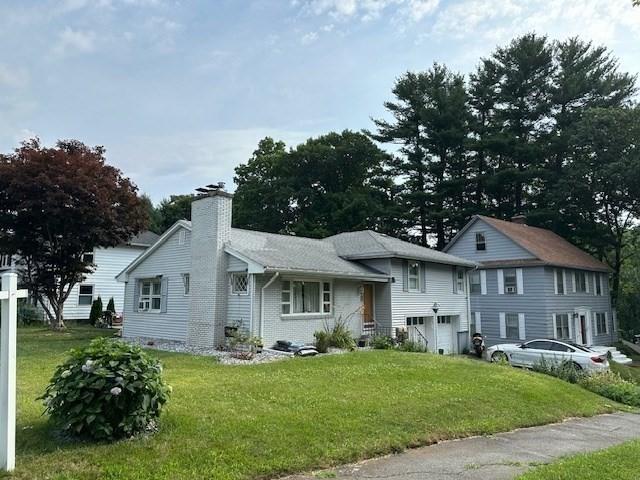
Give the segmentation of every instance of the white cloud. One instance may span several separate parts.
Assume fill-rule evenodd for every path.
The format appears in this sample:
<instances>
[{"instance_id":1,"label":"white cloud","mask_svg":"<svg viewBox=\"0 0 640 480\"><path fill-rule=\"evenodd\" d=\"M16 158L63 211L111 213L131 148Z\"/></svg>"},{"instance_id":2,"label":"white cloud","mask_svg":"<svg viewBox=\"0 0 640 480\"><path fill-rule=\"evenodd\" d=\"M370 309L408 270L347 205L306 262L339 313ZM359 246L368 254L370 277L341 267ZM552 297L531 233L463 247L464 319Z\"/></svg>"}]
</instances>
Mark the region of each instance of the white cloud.
<instances>
[{"instance_id":1,"label":"white cloud","mask_svg":"<svg viewBox=\"0 0 640 480\"><path fill-rule=\"evenodd\" d=\"M318 33L316 32L308 32L301 37L301 42L303 45L307 45L312 43L315 42L318 38Z\"/></svg>"},{"instance_id":2,"label":"white cloud","mask_svg":"<svg viewBox=\"0 0 640 480\"><path fill-rule=\"evenodd\" d=\"M29 82L29 76L27 72L24 68L11 66L0 63L0 86L12 88L24 88Z\"/></svg>"},{"instance_id":3,"label":"white cloud","mask_svg":"<svg viewBox=\"0 0 640 480\"><path fill-rule=\"evenodd\" d=\"M390 17L397 17L414 22L418 22L436 10L440 0L294 0L291 5L301 8L303 12L315 15L327 15L338 20L346 20L352 18L359 19L366 22L374 20L382 16L385 11L394 7L395 11L391 12Z\"/></svg>"},{"instance_id":4,"label":"white cloud","mask_svg":"<svg viewBox=\"0 0 640 480\"><path fill-rule=\"evenodd\" d=\"M157 202L170 194L192 192L195 188L211 182L224 181L229 189L233 189L234 168L241 163L246 163L262 138L268 136L283 141L289 146L295 146L311 136L310 132L283 130L267 128L214 130L194 132L185 132L162 136L122 138L112 145L107 144L107 161L116 166L133 179L143 192L150 194L153 200Z\"/></svg>"},{"instance_id":5,"label":"white cloud","mask_svg":"<svg viewBox=\"0 0 640 480\"><path fill-rule=\"evenodd\" d=\"M96 36L94 32L88 31L75 30L70 27L66 27L58 36L58 40L53 49L54 53L61 55L72 53L89 53L95 50L95 42Z\"/></svg>"}]
</instances>

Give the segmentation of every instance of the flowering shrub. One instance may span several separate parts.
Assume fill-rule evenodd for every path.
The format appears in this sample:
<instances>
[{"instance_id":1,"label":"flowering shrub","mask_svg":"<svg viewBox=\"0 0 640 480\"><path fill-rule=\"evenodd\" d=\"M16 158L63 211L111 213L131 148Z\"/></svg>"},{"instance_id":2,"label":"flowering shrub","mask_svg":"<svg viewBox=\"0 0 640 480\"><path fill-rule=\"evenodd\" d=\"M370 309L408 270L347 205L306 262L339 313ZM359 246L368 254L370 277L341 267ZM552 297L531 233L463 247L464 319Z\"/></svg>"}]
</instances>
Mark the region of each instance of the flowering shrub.
<instances>
[{"instance_id":1,"label":"flowering shrub","mask_svg":"<svg viewBox=\"0 0 640 480\"><path fill-rule=\"evenodd\" d=\"M87 348L70 350L70 358L58 367L43 396L45 411L64 431L72 435L87 436L102 440L111 440L130 436L154 428L163 406L167 402L171 388L162 380L162 365L139 347L112 339L100 338L92 341Z\"/></svg>"},{"instance_id":2,"label":"flowering shrub","mask_svg":"<svg viewBox=\"0 0 640 480\"><path fill-rule=\"evenodd\" d=\"M640 386L624 379L618 374L607 369L606 371L596 372L582 378L579 383L583 387L593 392L618 402L635 407L640 407Z\"/></svg>"}]
</instances>

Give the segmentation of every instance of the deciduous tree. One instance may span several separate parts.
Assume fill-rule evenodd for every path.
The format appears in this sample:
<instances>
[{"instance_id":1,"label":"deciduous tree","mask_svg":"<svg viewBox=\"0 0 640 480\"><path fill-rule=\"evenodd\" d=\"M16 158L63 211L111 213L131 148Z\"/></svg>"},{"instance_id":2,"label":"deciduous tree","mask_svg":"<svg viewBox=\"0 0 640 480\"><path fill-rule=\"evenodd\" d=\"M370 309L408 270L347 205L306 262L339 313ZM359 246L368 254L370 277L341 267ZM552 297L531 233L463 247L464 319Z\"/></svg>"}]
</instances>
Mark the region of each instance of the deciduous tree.
<instances>
[{"instance_id":1,"label":"deciduous tree","mask_svg":"<svg viewBox=\"0 0 640 480\"><path fill-rule=\"evenodd\" d=\"M112 247L126 241L146 227L148 219L144 206L137 194L137 187L116 168L106 164L104 147L91 148L76 140L59 141L54 148L46 148L36 139L24 143L11 154L0 156L0 251L19 256L23 282L44 309L53 327L57 329L64 328L63 306L73 287L95 268L83 255L98 247Z\"/></svg>"}]
</instances>

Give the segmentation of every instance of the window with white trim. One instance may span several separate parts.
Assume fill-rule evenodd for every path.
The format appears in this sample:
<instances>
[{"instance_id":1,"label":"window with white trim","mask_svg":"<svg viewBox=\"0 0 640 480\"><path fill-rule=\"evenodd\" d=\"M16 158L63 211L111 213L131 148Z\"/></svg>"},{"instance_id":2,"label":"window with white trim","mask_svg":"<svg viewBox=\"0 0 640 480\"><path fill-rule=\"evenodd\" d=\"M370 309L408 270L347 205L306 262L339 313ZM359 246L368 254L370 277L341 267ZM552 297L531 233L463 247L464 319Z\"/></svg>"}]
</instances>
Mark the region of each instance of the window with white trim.
<instances>
[{"instance_id":1,"label":"window with white trim","mask_svg":"<svg viewBox=\"0 0 640 480\"><path fill-rule=\"evenodd\" d=\"M139 290L138 311L156 312L160 312L162 300L161 293L162 290L160 278L155 278L153 279L141 280L139 283Z\"/></svg>"},{"instance_id":2,"label":"window with white trim","mask_svg":"<svg viewBox=\"0 0 640 480\"><path fill-rule=\"evenodd\" d=\"M564 283L564 270L562 269L555 269L556 294L560 295L564 295L565 294Z\"/></svg>"},{"instance_id":3,"label":"window with white trim","mask_svg":"<svg viewBox=\"0 0 640 480\"><path fill-rule=\"evenodd\" d=\"M78 303L79 306L83 306L92 305L93 301L94 287L95 286L86 284L82 284L79 286Z\"/></svg>"},{"instance_id":4,"label":"window with white trim","mask_svg":"<svg viewBox=\"0 0 640 480\"><path fill-rule=\"evenodd\" d=\"M464 269L460 268L456 268L456 293L461 294L465 292L464 281Z\"/></svg>"},{"instance_id":5,"label":"window with white trim","mask_svg":"<svg viewBox=\"0 0 640 480\"><path fill-rule=\"evenodd\" d=\"M574 282L575 282L574 286L576 293L585 293L587 290L587 277L586 272L582 271L574 271Z\"/></svg>"},{"instance_id":6,"label":"window with white trim","mask_svg":"<svg viewBox=\"0 0 640 480\"><path fill-rule=\"evenodd\" d=\"M424 325L426 321L426 317L407 317L406 320L406 326Z\"/></svg>"},{"instance_id":7,"label":"window with white trim","mask_svg":"<svg viewBox=\"0 0 640 480\"><path fill-rule=\"evenodd\" d=\"M93 264L94 262L94 253L92 252L87 252L82 255L82 261L84 262Z\"/></svg>"},{"instance_id":8,"label":"window with white trim","mask_svg":"<svg viewBox=\"0 0 640 480\"><path fill-rule=\"evenodd\" d=\"M437 319L437 324L442 325L450 325L452 322L453 316L438 316Z\"/></svg>"},{"instance_id":9,"label":"window with white trim","mask_svg":"<svg viewBox=\"0 0 640 480\"><path fill-rule=\"evenodd\" d=\"M566 312L562 314L555 314L556 324L555 326L556 330L556 337L554 338L561 339L570 339L570 331L569 326L570 316Z\"/></svg>"},{"instance_id":10,"label":"window with white trim","mask_svg":"<svg viewBox=\"0 0 640 480\"><path fill-rule=\"evenodd\" d=\"M185 296L189 295L190 293L190 274L188 273L184 273L183 275L182 273L183 288L183 292Z\"/></svg>"},{"instance_id":11,"label":"window with white trim","mask_svg":"<svg viewBox=\"0 0 640 480\"><path fill-rule=\"evenodd\" d=\"M281 303L281 310L283 315L316 314L327 314L331 313L332 307L332 287L331 282L324 281L304 280L286 280L282 282Z\"/></svg>"},{"instance_id":12,"label":"window with white trim","mask_svg":"<svg viewBox=\"0 0 640 480\"><path fill-rule=\"evenodd\" d=\"M504 294L517 294L517 277L516 268L510 269L504 269Z\"/></svg>"},{"instance_id":13,"label":"window with white trim","mask_svg":"<svg viewBox=\"0 0 640 480\"><path fill-rule=\"evenodd\" d=\"M594 273L595 283L595 295L600 296L602 295L602 274L598 273Z\"/></svg>"},{"instance_id":14,"label":"window with white trim","mask_svg":"<svg viewBox=\"0 0 640 480\"><path fill-rule=\"evenodd\" d=\"M596 335L604 335L608 333L607 329L606 314L604 313L595 313L596 325Z\"/></svg>"},{"instance_id":15,"label":"window with white trim","mask_svg":"<svg viewBox=\"0 0 640 480\"><path fill-rule=\"evenodd\" d=\"M420 266L419 262L409 262L408 267L408 291L415 292L419 291L420 287Z\"/></svg>"},{"instance_id":16,"label":"window with white trim","mask_svg":"<svg viewBox=\"0 0 640 480\"><path fill-rule=\"evenodd\" d=\"M248 294L248 273L231 273L231 293L238 295L244 295Z\"/></svg>"},{"instance_id":17,"label":"window with white trim","mask_svg":"<svg viewBox=\"0 0 640 480\"><path fill-rule=\"evenodd\" d=\"M506 338L511 339L520 339L519 322L519 313L506 313L505 316Z\"/></svg>"},{"instance_id":18,"label":"window with white trim","mask_svg":"<svg viewBox=\"0 0 640 480\"><path fill-rule=\"evenodd\" d=\"M470 286L471 294L481 294L482 290L481 283L481 275L480 271L475 271L471 272L470 277Z\"/></svg>"},{"instance_id":19,"label":"window with white trim","mask_svg":"<svg viewBox=\"0 0 640 480\"><path fill-rule=\"evenodd\" d=\"M486 249L486 240L484 232L478 232L475 234L476 250L477 251L485 251Z\"/></svg>"}]
</instances>

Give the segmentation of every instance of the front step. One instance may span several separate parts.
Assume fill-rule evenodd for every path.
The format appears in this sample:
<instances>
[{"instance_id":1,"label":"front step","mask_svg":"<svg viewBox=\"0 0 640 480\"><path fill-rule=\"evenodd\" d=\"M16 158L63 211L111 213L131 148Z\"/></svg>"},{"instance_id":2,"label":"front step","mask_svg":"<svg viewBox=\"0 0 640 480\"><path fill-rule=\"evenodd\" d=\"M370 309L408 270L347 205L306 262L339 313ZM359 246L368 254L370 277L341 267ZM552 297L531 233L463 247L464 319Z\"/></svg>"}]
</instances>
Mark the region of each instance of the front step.
<instances>
[{"instance_id":1,"label":"front step","mask_svg":"<svg viewBox=\"0 0 640 480\"><path fill-rule=\"evenodd\" d=\"M625 365L632 363L632 359L628 357L620 352L615 347L601 346L591 346L590 348L595 351L601 353L605 353L610 352L611 356L611 359L617 363Z\"/></svg>"}]
</instances>

